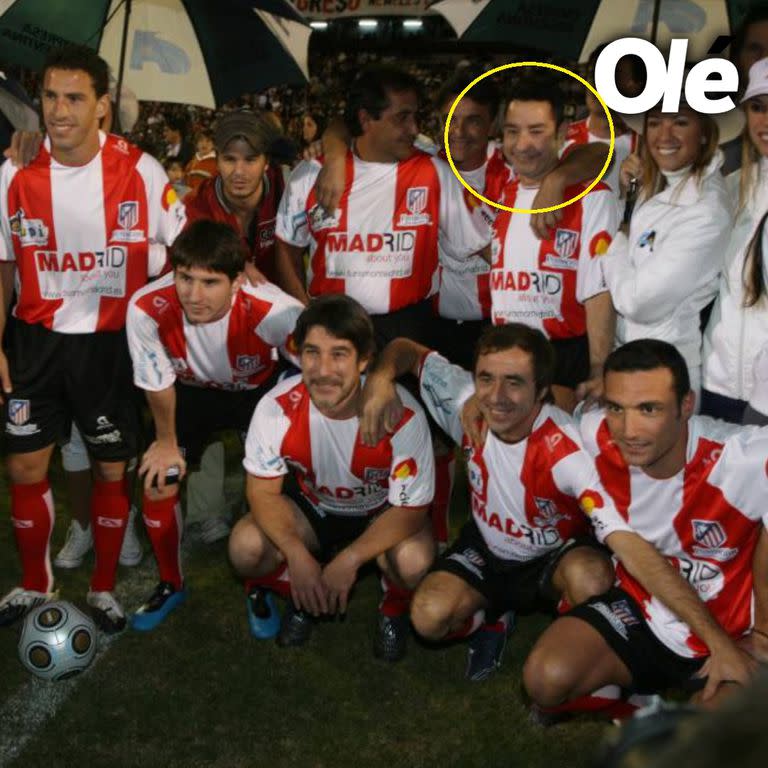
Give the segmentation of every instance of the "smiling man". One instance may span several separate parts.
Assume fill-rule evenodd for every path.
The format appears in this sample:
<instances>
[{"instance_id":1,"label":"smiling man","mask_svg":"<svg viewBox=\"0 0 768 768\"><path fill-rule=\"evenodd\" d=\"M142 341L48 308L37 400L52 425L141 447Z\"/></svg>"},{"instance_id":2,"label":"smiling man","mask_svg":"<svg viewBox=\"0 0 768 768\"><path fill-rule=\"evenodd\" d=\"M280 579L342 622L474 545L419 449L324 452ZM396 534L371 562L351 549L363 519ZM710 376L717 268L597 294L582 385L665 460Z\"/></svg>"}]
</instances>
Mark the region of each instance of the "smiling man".
<instances>
[{"instance_id":1,"label":"smiling man","mask_svg":"<svg viewBox=\"0 0 768 768\"><path fill-rule=\"evenodd\" d=\"M184 210L159 163L120 137L101 133L98 126L109 110L108 65L90 48L76 46L50 52L43 72L41 101L47 137L29 166L20 170L7 161L0 172L0 278L4 296L10 296L15 271L17 296L7 358L0 352L0 372L5 400L5 431L13 526L22 566L21 584L0 600L0 625L14 622L33 606L53 597L54 587L49 548L55 510L47 477L55 442L68 439L72 422L79 428L93 462L95 476L91 498L91 518L96 561L87 600L98 622L106 631L117 632L125 626L125 613L113 594L118 560L130 507L125 480L126 461L135 455L138 426L124 326L129 297L165 266L165 251L185 222ZM0 333L5 325L5 312L0 310Z\"/></svg>"},{"instance_id":2,"label":"smiling man","mask_svg":"<svg viewBox=\"0 0 768 768\"><path fill-rule=\"evenodd\" d=\"M588 520L582 509L609 503L591 459L581 447L576 429L566 414L550 403L555 353L541 332L518 323L488 329L477 342L473 375L434 352L408 339L398 339L386 347L366 385L365 431L376 432L380 413L391 406L395 377L410 373L419 377L421 396L435 422L465 450L473 514L456 541L440 558L415 593L411 615L414 628L427 640L434 641L470 637L466 677L482 681L499 667L513 611L553 610L564 597L572 606L609 587L614 575L606 551L591 538ZM476 446L465 436L459 414L474 393L488 427L487 436Z\"/></svg>"},{"instance_id":3,"label":"smiling man","mask_svg":"<svg viewBox=\"0 0 768 768\"><path fill-rule=\"evenodd\" d=\"M176 239L171 256L173 272L134 294L128 312L127 329L136 385L145 392L153 418L156 436L144 455L139 472L145 476L143 514L159 567L160 583L133 617L132 626L140 630L152 630L187 597L179 559L181 535L178 484L166 485L166 474L173 468L177 482L185 476L187 466L197 464L210 437L220 430L233 429L245 434L257 402L276 380L277 349L285 350L302 305L270 283L251 286L244 277L245 252L239 237L227 224L203 220L194 223Z\"/></svg>"},{"instance_id":4,"label":"smiling man","mask_svg":"<svg viewBox=\"0 0 768 768\"><path fill-rule=\"evenodd\" d=\"M754 660L768 661L768 517L766 513L768 440L765 430L738 426L695 415L687 365L679 352L667 342L645 339L628 343L611 353L605 364L605 409L586 413L580 424L585 446L594 457L603 484L616 503L589 511L597 536L618 555L617 584L553 623L543 634L526 662L524 682L536 704L561 711L595 708L593 692L610 684L641 693L656 693L672 687L701 692L698 699L713 702L749 679ZM625 545L638 536L657 549L667 562L637 559L641 549ZM660 579L668 580L670 590L659 591Z\"/></svg>"},{"instance_id":5,"label":"smiling man","mask_svg":"<svg viewBox=\"0 0 768 768\"><path fill-rule=\"evenodd\" d=\"M265 396L254 413L246 444L247 495L252 513L237 524L230 538L230 557L236 570L264 593L260 605L249 606L253 634L265 638L276 635L279 622L272 592L289 598L276 641L282 646L304 645L309 637L315 615L345 613L349 596L361 566L374 560L383 573L384 596L381 603L374 642L374 655L388 661L397 661L405 654L411 590L418 584L434 558L435 546L426 514L434 491L434 469L428 423L418 403L403 390L399 391L406 408L391 433L369 447L360 440L358 415L362 396L362 378L375 350L372 320L357 302L339 294L315 298L297 321L295 338L300 354L302 375L285 380Z\"/></svg>"}]
</instances>

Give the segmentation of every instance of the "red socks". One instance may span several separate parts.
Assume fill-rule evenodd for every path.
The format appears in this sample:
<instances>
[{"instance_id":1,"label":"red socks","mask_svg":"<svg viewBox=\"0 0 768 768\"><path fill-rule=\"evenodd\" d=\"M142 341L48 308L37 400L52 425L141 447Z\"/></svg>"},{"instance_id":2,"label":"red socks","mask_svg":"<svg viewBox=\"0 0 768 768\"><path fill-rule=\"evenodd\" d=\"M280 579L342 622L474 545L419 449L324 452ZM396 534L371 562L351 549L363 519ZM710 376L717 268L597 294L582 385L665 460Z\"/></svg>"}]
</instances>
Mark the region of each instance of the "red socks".
<instances>
[{"instance_id":1,"label":"red socks","mask_svg":"<svg viewBox=\"0 0 768 768\"><path fill-rule=\"evenodd\" d=\"M11 484L11 519L22 567L22 579L21 586L26 589L42 592L51 592L54 583L50 557L49 543L54 521L54 508L52 494L47 479L38 483L25 485Z\"/></svg>"},{"instance_id":2,"label":"red socks","mask_svg":"<svg viewBox=\"0 0 768 768\"><path fill-rule=\"evenodd\" d=\"M177 494L165 499L151 499L145 492L142 503L142 513L148 535L158 564L159 576L160 580L171 583L177 591L183 588L183 577L180 561L180 552L182 529L180 505Z\"/></svg>"},{"instance_id":3,"label":"red socks","mask_svg":"<svg viewBox=\"0 0 768 768\"><path fill-rule=\"evenodd\" d=\"M290 578L286 563L283 563L273 571L263 576L251 579L244 580L246 594L250 594L256 587L270 590L285 598L290 598Z\"/></svg>"},{"instance_id":4,"label":"red socks","mask_svg":"<svg viewBox=\"0 0 768 768\"><path fill-rule=\"evenodd\" d=\"M379 605L379 611L382 615L390 617L398 617L407 614L409 610L413 592L412 590L401 588L388 579L386 576L382 575L381 580L383 595Z\"/></svg>"},{"instance_id":5,"label":"red socks","mask_svg":"<svg viewBox=\"0 0 768 768\"><path fill-rule=\"evenodd\" d=\"M126 490L126 480L122 479L110 482L94 479L91 501L91 520L96 561L90 588L94 591L113 591L115 583L116 570L129 513L129 500Z\"/></svg>"}]
</instances>

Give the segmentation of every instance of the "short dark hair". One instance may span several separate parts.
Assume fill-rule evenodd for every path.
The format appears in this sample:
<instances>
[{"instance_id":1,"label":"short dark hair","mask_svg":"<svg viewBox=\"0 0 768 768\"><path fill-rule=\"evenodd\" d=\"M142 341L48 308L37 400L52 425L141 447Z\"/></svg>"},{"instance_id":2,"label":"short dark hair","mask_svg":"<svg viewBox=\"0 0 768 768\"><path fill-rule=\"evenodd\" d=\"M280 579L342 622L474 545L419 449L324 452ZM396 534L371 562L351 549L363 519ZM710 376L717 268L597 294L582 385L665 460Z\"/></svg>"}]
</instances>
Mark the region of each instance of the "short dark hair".
<instances>
[{"instance_id":1,"label":"short dark hair","mask_svg":"<svg viewBox=\"0 0 768 768\"><path fill-rule=\"evenodd\" d=\"M558 127L565 118L565 95L559 83L553 76L536 74L521 77L511 89L506 100L505 110L513 100L527 102L534 101L549 102Z\"/></svg>"},{"instance_id":2,"label":"short dark hair","mask_svg":"<svg viewBox=\"0 0 768 768\"><path fill-rule=\"evenodd\" d=\"M183 134L186 132L188 125L188 121L183 116L172 114L166 114L164 118L165 125L168 129L179 132Z\"/></svg>"},{"instance_id":3,"label":"short dark hair","mask_svg":"<svg viewBox=\"0 0 768 768\"><path fill-rule=\"evenodd\" d=\"M547 394L544 401L553 402L551 388L554 381L555 367L555 352L553 346L540 330L520 323L510 323L505 325L491 326L484 331L478 340L475 349L472 373L476 373L479 358L484 355L513 348L518 348L529 354L532 360L535 384L538 392L544 390Z\"/></svg>"},{"instance_id":4,"label":"short dark hair","mask_svg":"<svg viewBox=\"0 0 768 768\"><path fill-rule=\"evenodd\" d=\"M244 245L239 235L228 224L202 219L193 223L176 238L171 249L170 262L172 267L199 268L224 274L233 281L245 268L246 254Z\"/></svg>"},{"instance_id":5,"label":"short dark hair","mask_svg":"<svg viewBox=\"0 0 768 768\"><path fill-rule=\"evenodd\" d=\"M365 309L354 298L341 294L326 294L313 299L301 314L297 320L293 336L297 346L301 350L310 329L315 326L323 327L331 336L351 342L360 358L372 357L375 350L375 340L373 323Z\"/></svg>"},{"instance_id":6,"label":"short dark hair","mask_svg":"<svg viewBox=\"0 0 768 768\"><path fill-rule=\"evenodd\" d=\"M497 85L491 77L486 77L471 88L464 96L487 108L493 121L497 118L502 95ZM438 110L449 101L454 101L459 94L483 72L464 69L456 73L445 82L439 91L434 106Z\"/></svg>"},{"instance_id":7,"label":"short dark hair","mask_svg":"<svg viewBox=\"0 0 768 768\"><path fill-rule=\"evenodd\" d=\"M765 21L768 21L768 3L762 2L752 6L742 20L736 30L730 46L730 55L731 61L735 62L741 54L745 42L748 29L751 25ZM744 73L745 78L749 73ZM743 84L745 88L747 84Z\"/></svg>"},{"instance_id":8,"label":"short dark hair","mask_svg":"<svg viewBox=\"0 0 768 768\"><path fill-rule=\"evenodd\" d=\"M604 364L604 374L611 372L622 372L649 371L661 368L666 368L671 372L678 406L682 405L682 400L691 391L690 378L687 363L676 347L667 342L655 339L639 339L627 343L610 353Z\"/></svg>"},{"instance_id":9,"label":"short dark hair","mask_svg":"<svg viewBox=\"0 0 768 768\"><path fill-rule=\"evenodd\" d=\"M103 96L109 92L109 67L105 60L101 58L95 50L87 46L72 44L63 47L52 49L47 53L42 72L43 80L48 69L77 70L85 71L90 76L97 99Z\"/></svg>"},{"instance_id":10,"label":"short dark hair","mask_svg":"<svg viewBox=\"0 0 768 768\"><path fill-rule=\"evenodd\" d=\"M389 92L413 92L421 97L421 87L419 81L412 75L396 67L389 65L376 65L363 69L353 81L348 94L343 120L352 136L357 137L363 133L359 118L359 110L365 110L375 119L379 119L383 110L389 106Z\"/></svg>"}]
</instances>

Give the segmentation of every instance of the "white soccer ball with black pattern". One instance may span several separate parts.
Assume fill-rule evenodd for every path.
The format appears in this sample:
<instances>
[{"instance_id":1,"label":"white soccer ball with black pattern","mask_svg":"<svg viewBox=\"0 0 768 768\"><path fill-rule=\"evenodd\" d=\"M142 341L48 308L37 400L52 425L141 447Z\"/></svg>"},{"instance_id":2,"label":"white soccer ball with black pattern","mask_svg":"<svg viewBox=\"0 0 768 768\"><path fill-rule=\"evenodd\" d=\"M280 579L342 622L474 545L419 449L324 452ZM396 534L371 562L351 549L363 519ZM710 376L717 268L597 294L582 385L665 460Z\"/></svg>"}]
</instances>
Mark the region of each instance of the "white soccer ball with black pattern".
<instances>
[{"instance_id":1,"label":"white soccer ball with black pattern","mask_svg":"<svg viewBox=\"0 0 768 768\"><path fill-rule=\"evenodd\" d=\"M86 669L93 660L96 649L96 628L92 619L69 602L53 601L37 606L26 615L19 640L18 651L22 664L31 672L40 678L57 681L76 675Z\"/></svg>"}]
</instances>

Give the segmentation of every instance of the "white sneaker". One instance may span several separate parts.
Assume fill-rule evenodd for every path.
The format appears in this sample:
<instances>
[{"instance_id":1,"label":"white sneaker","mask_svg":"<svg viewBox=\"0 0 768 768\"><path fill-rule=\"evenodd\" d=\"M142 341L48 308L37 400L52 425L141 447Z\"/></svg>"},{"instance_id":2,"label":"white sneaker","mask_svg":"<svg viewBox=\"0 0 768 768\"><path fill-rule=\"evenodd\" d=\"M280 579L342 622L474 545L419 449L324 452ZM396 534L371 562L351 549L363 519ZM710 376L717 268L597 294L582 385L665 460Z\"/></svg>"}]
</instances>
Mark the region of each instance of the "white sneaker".
<instances>
[{"instance_id":1,"label":"white sneaker","mask_svg":"<svg viewBox=\"0 0 768 768\"><path fill-rule=\"evenodd\" d=\"M0 600L0 626L6 626L11 624L22 617L30 610L36 606L48 601L58 598L58 592L51 592L49 593L27 590L21 587L15 587Z\"/></svg>"},{"instance_id":2,"label":"white sneaker","mask_svg":"<svg viewBox=\"0 0 768 768\"><path fill-rule=\"evenodd\" d=\"M54 559L54 566L64 569L72 569L80 566L86 554L91 550L93 543L92 534L90 526L83 528L78 521L73 519L68 529L64 545Z\"/></svg>"},{"instance_id":3,"label":"white sneaker","mask_svg":"<svg viewBox=\"0 0 768 768\"><path fill-rule=\"evenodd\" d=\"M92 608L91 612L96 623L106 634L113 634L123 630L126 624L125 612L120 604L110 591L89 591L87 594L87 604Z\"/></svg>"},{"instance_id":4,"label":"white sneaker","mask_svg":"<svg viewBox=\"0 0 768 768\"><path fill-rule=\"evenodd\" d=\"M139 540L136 528L136 520L138 512L136 506L131 506L129 518L126 527L119 558L119 564L130 567L138 565L141 561L143 557L143 549Z\"/></svg>"},{"instance_id":5,"label":"white sneaker","mask_svg":"<svg viewBox=\"0 0 768 768\"><path fill-rule=\"evenodd\" d=\"M203 543L207 544L211 544L220 540L228 536L231 529L228 520L222 516L218 516L205 519L200 524L200 538Z\"/></svg>"}]
</instances>

